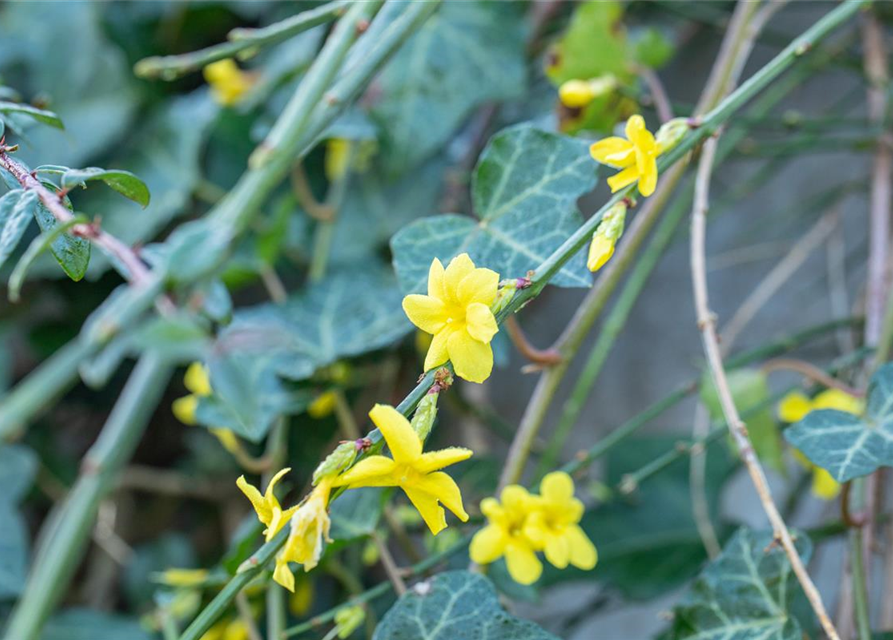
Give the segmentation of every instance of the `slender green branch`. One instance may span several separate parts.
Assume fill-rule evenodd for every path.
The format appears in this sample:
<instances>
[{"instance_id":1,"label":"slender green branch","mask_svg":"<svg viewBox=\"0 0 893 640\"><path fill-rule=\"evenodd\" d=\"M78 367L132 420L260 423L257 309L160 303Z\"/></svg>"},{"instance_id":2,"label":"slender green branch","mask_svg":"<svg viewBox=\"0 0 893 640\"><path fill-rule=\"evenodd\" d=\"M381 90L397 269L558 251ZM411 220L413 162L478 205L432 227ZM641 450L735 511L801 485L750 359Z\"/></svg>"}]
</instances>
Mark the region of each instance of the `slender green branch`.
<instances>
[{"instance_id":1,"label":"slender green branch","mask_svg":"<svg viewBox=\"0 0 893 640\"><path fill-rule=\"evenodd\" d=\"M867 587L867 574L864 560L865 552L863 532L861 528L852 528L849 532L850 564L852 572L854 610L858 635L858 640L871 640L872 636L870 622L869 601ZM850 507L855 514L865 508L864 499L866 488L865 478L860 477L853 480L849 489L852 497Z\"/></svg>"},{"instance_id":2,"label":"slender green branch","mask_svg":"<svg viewBox=\"0 0 893 640\"><path fill-rule=\"evenodd\" d=\"M284 41L317 26L333 21L341 15L350 4L350 0L335 0L319 7L303 12L267 27L255 29L235 29L228 34L230 42L218 44L201 50L179 55L149 57L138 61L134 68L134 73L139 77L152 79L156 78L171 81L198 70L213 62L228 58L254 55L259 48Z\"/></svg>"},{"instance_id":3,"label":"slender green branch","mask_svg":"<svg viewBox=\"0 0 893 640\"><path fill-rule=\"evenodd\" d=\"M24 638L37 638L41 627L66 590L86 548L101 500L114 488L117 474L130 459L159 400L168 381L172 368L164 359L148 352L140 359L95 443L84 458L80 476L62 506L49 517L41 531L40 541L24 591L11 615L4 640L20 640Z\"/></svg>"}]
</instances>

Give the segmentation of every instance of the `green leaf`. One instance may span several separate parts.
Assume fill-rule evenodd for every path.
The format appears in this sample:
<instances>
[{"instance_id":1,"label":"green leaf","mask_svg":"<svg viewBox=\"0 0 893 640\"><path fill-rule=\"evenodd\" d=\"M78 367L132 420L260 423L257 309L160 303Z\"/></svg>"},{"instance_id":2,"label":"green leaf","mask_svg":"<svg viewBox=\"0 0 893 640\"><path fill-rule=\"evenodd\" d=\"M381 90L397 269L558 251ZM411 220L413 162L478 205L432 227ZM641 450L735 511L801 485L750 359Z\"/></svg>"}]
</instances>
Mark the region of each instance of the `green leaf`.
<instances>
[{"instance_id":1,"label":"green leaf","mask_svg":"<svg viewBox=\"0 0 893 640\"><path fill-rule=\"evenodd\" d=\"M675 52L675 48L672 42L660 31L654 28L648 28L636 35L634 45L635 57L638 62L653 69L657 69L666 64Z\"/></svg>"},{"instance_id":2,"label":"green leaf","mask_svg":"<svg viewBox=\"0 0 893 640\"><path fill-rule=\"evenodd\" d=\"M377 85L380 98L374 103L371 113L383 130L383 161L388 175L397 175L420 163L444 145L475 107L487 101L501 100L521 95L525 85L525 66L523 12L511 3L476 2L446 2L402 48L380 76Z\"/></svg>"},{"instance_id":3,"label":"green leaf","mask_svg":"<svg viewBox=\"0 0 893 640\"><path fill-rule=\"evenodd\" d=\"M721 555L707 567L693 585L690 593L674 611L673 627L669 637L675 640L718 640L734 638L769 640L799 640L803 637L800 626L788 609L797 585L788 560L780 545L775 544L771 532L760 533L741 528L726 545ZM810 540L800 533L795 541L800 556L807 560L811 550Z\"/></svg>"},{"instance_id":4,"label":"green leaf","mask_svg":"<svg viewBox=\"0 0 893 640\"><path fill-rule=\"evenodd\" d=\"M37 258L73 227L78 224L90 222L84 215L78 215L64 223L57 224L50 232L42 234L33 240L16 265L9 279L8 296L10 301L15 302L19 300L20 291L23 284L27 271Z\"/></svg>"},{"instance_id":5,"label":"green leaf","mask_svg":"<svg viewBox=\"0 0 893 640\"><path fill-rule=\"evenodd\" d=\"M868 390L868 399L865 416L861 417L840 410L826 409L809 412L804 419L785 430L784 435L787 441L802 452L811 462L827 470L840 483L870 474L883 466L893 466L893 363L888 363L879 368L872 378Z\"/></svg>"},{"instance_id":6,"label":"green leaf","mask_svg":"<svg viewBox=\"0 0 893 640\"><path fill-rule=\"evenodd\" d=\"M331 518L331 539L336 540L350 540L371 534L375 531L382 514L385 489L376 487L368 487L348 491L332 503L330 514Z\"/></svg>"},{"instance_id":7,"label":"green leaf","mask_svg":"<svg viewBox=\"0 0 893 640\"><path fill-rule=\"evenodd\" d=\"M546 74L557 86L571 79L586 80L610 73L626 80L631 75L628 65L628 51L625 28L622 22L623 9L620 3L614 1L590 0L579 5L565 33L550 49Z\"/></svg>"},{"instance_id":8,"label":"green leaf","mask_svg":"<svg viewBox=\"0 0 893 640\"><path fill-rule=\"evenodd\" d=\"M589 155L584 141L542 131L525 124L505 129L492 139L482 154L475 171L472 188L473 202L479 221L467 216L448 214L425 218L407 226L394 236L391 243L395 266L402 289L406 292L424 291L431 260L435 257L446 263L458 253L467 252L477 265L493 269L505 277L520 277L537 267L584 222L575 200L595 187L597 168ZM592 279L585 265L584 256L580 255L570 261L552 280L552 284L568 287L589 287Z\"/></svg>"},{"instance_id":9,"label":"green leaf","mask_svg":"<svg viewBox=\"0 0 893 640\"><path fill-rule=\"evenodd\" d=\"M9 192L0 197L0 267L4 264L21 240L36 211L38 199L35 193L18 189Z\"/></svg>"},{"instance_id":10,"label":"green leaf","mask_svg":"<svg viewBox=\"0 0 893 640\"><path fill-rule=\"evenodd\" d=\"M495 588L485 576L465 571L453 571L439 574L424 582L416 585L401 597L382 619L373 636L373 640L395 640L402 638L417 640L455 640L459 638L479 638L487 640L559 640L534 623L516 618L503 610L499 604Z\"/></svg>"},{"instance_id":11,"label":"green leaf","mask_svg":"<svg viewBox=\"0 0 893 640\"><path fill-rule=\"evenodd\" d=\"M55 113L28 105L15 103L4 101L0 101L0 113L13 114L20 114L31 118L37 121L59 129L65 129L61 120Z\"/></svg>"},{"instance_id":12,"label":"green leaf","mask_svg":"<svg viewBox=\"0 0 893 640\"><path fill-rule=\"evenodd\" d=\"M48 621L39 639L42 640L152 640L152 636L143 629L137 620L113 614L84 609L70 609L56 615Z\"/></svg>"},{"instance_id":13,"label":"green leaf","mask_svg":"<svg viewBox=\"0 0 893 640\"><path fill-rule=\"evenodd\" d=\"M785 468L781 435L772 412L770 401L770 391L765 374L757 369L738 369L728 372L728 380L731 392L737 408L742 413L748 413L746 424L755 451L766 466L783 473ZM712 420L722 420L724 414L712 379L707 373L701 384L700 394ZM749 412L759 406L764 407L754 413Z\"/></svg>"},{"instance_id":14,"label":"green leaf","mask_svg":"<svg viewBox=\"0 0 893 640\"><path fill-rule=\"evenodd\" d=\"M119 170L109 170L96 167L90 167L83 169L70 169L61 176L61 187L66 188L71 188L85 183L92 180L100 180L119 193L139 204L144 208L149 205L150 195L147 185L135 175L127 171Z\"/></svg>"},{"instance_id":15,"label":"green leaf","mask_svg":"<svg viewBox=\"0 0 893 640\"><path fill-rule=\"evenodd\" d=\"M0 486L4 487L0 499L0 600L11 598L19 595L23 588L27 574L27 565L29 553L29 535L24 520L18 512L17 504L32 484L37 468L37 459L31 450L23 446L13 445L2 445L0 449Z\"/></svg>"},{"instance_id":16,"label":"green leaf","mask_svg":"<svg viewBox=\"0 0 893 640\"><path fill-rule=\"evenodd\" d=\"M65 273L75 282L80 281L86 273L90 260L92 244L87 239L73 236L67 233L62 233L50 244L50 249L54 257ZM35 214L39 227L44 234L53 234L60 225L56 218L42 203L38 203ZM71 204L67 197L63 199L65 204L71 211Z\"/></svg>"}]
</instances>

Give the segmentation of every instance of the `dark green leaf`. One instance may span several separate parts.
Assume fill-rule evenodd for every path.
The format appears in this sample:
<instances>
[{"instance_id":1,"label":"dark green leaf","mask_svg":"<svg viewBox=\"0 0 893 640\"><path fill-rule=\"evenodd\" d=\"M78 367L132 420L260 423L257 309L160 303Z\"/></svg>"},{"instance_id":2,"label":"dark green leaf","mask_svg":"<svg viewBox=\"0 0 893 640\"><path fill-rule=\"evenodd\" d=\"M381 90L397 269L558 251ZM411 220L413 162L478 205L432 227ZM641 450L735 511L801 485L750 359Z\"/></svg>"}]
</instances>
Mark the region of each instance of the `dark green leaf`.
<instances>
[{"instance_id":1,"label":"dark green leaf","mask_svg":"<svg viewBox=\"0 0 893 640\"><path fill-rule=\"evenodd\" d=\"M80 281L86 273L90 260L92 244L87 239L73 236L67 233L62 233L50 244L50 249L54 257L67 275L75 282ZM35 214L39 227L44 234L52 234L61 225L54 216L42 203L38 203ZM67 197L63 199L67 208L71 209L71 204Z\"/></svg>"},{"instance_id":2,"label":"dark green leaf","mask_svg":"<svg viewBox=\"0 0 893 640\"><path fill-rule=\"evenodd\" d=\"M28 225L34 217L38 202L36 194L19 189L7 193L0 197L0 267L4 264L19 243Z\"/></svg>"},{"instance_id":3,"label":"dark green leaf","mask_svg":"<svg viewBox=\"0 0 893 640\"><path fill-rule=\"evenodd\" d=\"M788 559L780 545L775 544L771 533L759 533L741 528L726 545L722 554L705 569L694 584L690 593L675 610L673 626L669 637L675 640L719 640L733 638L771 640L801 640L802 634L799 623L788 611L791 599L797 588ZM795 543L802 558L808 559L811 549L810 540L800 533Z\"/></svg>"},{"instance_id":4,"label":"dark green leaf","mask_svg":"<svg viewBox=\"0 0 893 640\"><path fill-rule=\"evenodd\" d=\"M523 91L525 83L523 13L510 3L478 2L449 2L444 4L407 43L394 58L379 78L378 86L381 96L374 104L371 114L384 131L383 161L389 175L401 174L430 156L445 143L473 109L484 102L514 97Z\"/></svg>"},{"instance_id":5,"label":"dark green leaf","mask_svg":"<svg viewBox=\"0 0 893 640\"><path fill-rule=\"evenodd\" d=\"M788 442L799 450L813 463L826 469L840 483L870 474L882 466L893 466L893 362L880 367L873 377L869 385L866 415L862 417L838 410L824 409L810 412L804 419L785 430L784 435Z\"/></svg>"},{"instance_id":6,"label":"dark green leaf","mask_svg":"<svg viewBox=\"0 0 893 640\"><path fill-rule=\"evenodd\" d=\"M10 301L18 302L21 288L28 269L38 257L54 244L59 238L75 225L90 222L84 216L78 215L64 223L58 224L48 233L41 234L33 240L16 265L9 279L8 294Z\"/></svg>"},{"instance_id":7,"label":"dark green leaf","mask_svg":"<svg viewBox=\"0 0 893 640\"><path fill-rule=\"evenodd\" d=\"M535 129L527 124L504 129L491 140L481 156L474 175L472 191L475 212L480 219L452 214L424 218L403 228L392 240L393 262L404 292L424 291L431 260L436 256L445 264L458 253L467 252L477 265L495 270L503 277L520 277L537 267L582 224L583 219L576 206L577 198L594 188L596 183L596 165L589 156L586 142ZM592 283L582 255L571 260L552 280L552 284L569 287L588 287Z\"/></svg>"},{"instance_id":8,"label":"dark green leaf","mask_svg":"<svg viewBox=\"0 0 893 640\"><path fill-rule=\"evenodd\" d=\"M4 101L0 101L0 113L24 115L44 124L49 125L58 129L64 129L64 126L60 118L53 112L33 107L29 105L15 103Z\"/></svg>"},{"instance_id":9,"label":"dark green leaf","mask_svg":"<svg viewBox=\"0 0 893 640\"><path fill-rule=\"evenodd\" d=\"M139 204L144 208L149 205L150 195L147 185L135 175L127 171L119 170L109 170L96 167L89 167L84 169L70 169L62 175L61 184L62 188L71 188L92 180L100 180L119 193Z\"/></svg>"},{"instance_id":10,"label":"dark green leaf","mask_svg":"<svg viewBox=\"0 0 893 640\"><path fill-rule=\"evenodd\" d=\"M444 572L416 585L400 598L384 617L374 632L373 640L456 640L460 638L479 638L483 640L559 640L535 624L512 616L499 606L495 587L482 575L465 571Z\"/></svg>"}]
</instances>

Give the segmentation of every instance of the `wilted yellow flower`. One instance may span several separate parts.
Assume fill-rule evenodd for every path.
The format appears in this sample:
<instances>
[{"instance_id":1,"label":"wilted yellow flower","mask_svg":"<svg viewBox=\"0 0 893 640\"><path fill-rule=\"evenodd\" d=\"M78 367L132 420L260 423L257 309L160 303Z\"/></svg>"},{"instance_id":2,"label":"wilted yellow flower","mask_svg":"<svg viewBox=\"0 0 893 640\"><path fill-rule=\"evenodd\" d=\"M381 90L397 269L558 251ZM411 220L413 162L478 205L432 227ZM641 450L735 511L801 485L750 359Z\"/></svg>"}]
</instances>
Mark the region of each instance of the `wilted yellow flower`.
<instances>
[{"instance_id":1,"label":"wilted yellow flower","mask_svg":"<svg viewBox=\"0 0 893 640\"><path fill-rule=\"evenodd\" d=\"M306 500L299 507L291 518L291 531L282 554L284 562L296 562L302 564L306 573L316 567L324 549L324 542L333 542L329 537L331 523L328 513L329 499L334 477L328 476L322 478ZM292 577L290 590L294 590Z\"/></svg>"},{"instance_id":2,"label":"wilted yellow flower","mask_svg":"<svg viewBox=\"0 0 893 640\"><path fill-rule=\"evenodd\" d=\"M520 485L509 485L504 488L500 495L501 502L492 497L484 499L481 503L481 510L490 523L477 532L473 538L469 550L471 559L478 564L488 564L505 555L507 567L511 576L516 582L527 585L538 580L542 572L542 564L536 554L537 544L525 534L525 524L528 517L537 504L535 499Z\"/></svg>"},{"instance_id":3,"label":"wilted yellow flower","mask_svg":"<svg viewBox=\"0 0 893 640\"><path fill-rule=\"evenodd\" d=\"M403 301L403 308L413 325L434 336L424 364L426 372L451 360L457 376L479 384L487 379L492 371L493 354L490 342L499 329L490 307L497 295L499 275L490 269L476 267L468 255L464 253L453 258L446 270L438 259L434 259L429 270L428 295L407 295Z\"/></svg>"},{"instance_id":4,"label":"wilted yellow flower","mask_svg":"<svg viewBox=\"0 0 893 640\"><path fill-rule=\"evenodd\" d=\"M622 170L607 180L613 193L637 181L639 190L643 197L651 196L656 187L658 175L656 160L659 152L654 136L646 129L644 120L641 115L633 115L628 120L626 126L627 139L616 137L609 137L591 144L590 153L596 161Z\"/></svg>"},{"instance_id":5,"label":"wilted yellow flower","mask_svg":"<svg viewBox=\"0 0 893 640\"><path fill-rule=\"evenodd\" d=\"M584 570L593 569L597 562L597 550L578 524L584 512L584 504L574 496L574 484L570 475L564 472L553 472L544 477L540 486L540 496L536 497L537 507L531 512L524 525L524 535L542 549L550 563L561 569L566 568L569 564Z\"/></svg>"},{"instance_id":6,"label":"wilted yellow flower","mask_svg":"<svg viewBox=\"0 0 893 640\"><path fill-rule=\"evenodd\" d=\"M204 583L208 576L208 571L204 569L194 569L172 568L159 573L155 573L152 577L154 581L170 586L184 588L193 587Z\"/></svg>"},{"instance_id":7,"label":"wilted yellow flower","mask_svg":"<svg viewBox=\"0 0 893 640\"><path fill-rule=\"evenodd\" d=\"M864 401L839 389L828 389L811 398L798 391L788 393L780 402L778 408L778 414L781 421L789 423L799 422L812 411L822 409L835 409L857 415L861 415L864 410ZM813 473L812 484L812 491L815 496L827 500L833 500L840 492L840 485L827 470L814 464L809 460L798 450L794 449L794 458Z\"/></svg>"},{"instance_id":8,"label":"wilted yellow flower","mask_svg":"<svg viewBox=\"0 0 893 640\"><path fill-rule=\"evenodd\" d=\"M612 240L601 234L595 234L592 239L588 255L587 266L591 272L595 272L602 268L613 255L615 248L615 241Z\"/></svg>"},{"instance_id":9,"label":"wilted yellow flower","mask_svg":"<svg viewBox=\"0 0 893 640\"><path fill-rule=\"evenodd\" d=\"M445 511L440 505L445 506L464 522L469 518L463 507L460 489L449 475L439 470L470 458L473 452L463 448L450 448L423 454L422 442L407 419L392 407L378 404L368 414L381 432L394 459L381 455L372 455L361 460L336 480L335 486L362 487L400 486L419 512L434 535L446 528Z\"/></svg>"},{"instance_id":10,"label":"wilted yellow flower","mask_svg":"<svg viewBox=\"0 0 893 640\"><path fill-rule=\"evenodd\" d=\"M241 70L233 59L225 59L207 65L203 70L204 77L211 87L212 97L220 104L224 106L231 106L237 103L252 86L254 82L251 74Z\"/></svg>"}]
</instances>

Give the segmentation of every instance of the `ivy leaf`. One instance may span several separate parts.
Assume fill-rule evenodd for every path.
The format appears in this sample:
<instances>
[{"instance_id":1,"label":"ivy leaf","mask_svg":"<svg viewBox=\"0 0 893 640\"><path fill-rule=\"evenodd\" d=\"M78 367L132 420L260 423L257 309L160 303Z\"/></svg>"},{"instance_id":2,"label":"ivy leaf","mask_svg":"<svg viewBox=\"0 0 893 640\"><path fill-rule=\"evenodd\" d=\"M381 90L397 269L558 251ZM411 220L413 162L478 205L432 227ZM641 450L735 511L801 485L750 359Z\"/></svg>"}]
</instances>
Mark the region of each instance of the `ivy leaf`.
<instances>
[{"instance_id":1,"label":"ivy leaf","mask_svg":"<svg viewBox=\"0 0 893 640\"><path fill-rule=\"evenodd\" d=\"M380 96L370 113L383 129L383 159L388 175L399 175L429 157L447 141L475 107L487 101L511 98L521 94L525 85L525 65L523 13L510 3L474 2L453 2L444 4L406 44L382 73L375 89Z\"/></svg>"},{"instance_id":2,"label":"ivy leaf","mask_svg":"<svg viewBox=\"0 0 893 640\"><path fill-rule=\"evenodd\" d=\"M395 268L404 292L423 292L432 258L437 257L445 264L456 255L466 251L478 265L493 269L505 277L519 277L536 268L584 222L575 200L595 187L597 168L589 155L584 141L542 131L523 123L504 130L491 139L478 162L473 179L472 198L479 221L467 216L448 214L425 218L408 225L393 237L391 243ZM557 286L574 287L590 287L591 278L581 255L566 264L551 282Z\"/></svg>"},{"instance_id":3,"label":"ivy leaf","mask_svg":"<svg viewBox=\"0 0 893 640\"><path fill-rule=\"evenodd\" d=\"M480 638L488 640L557 640L556 636L552 635L533 623L516 618L503 610L499 604L496 591L491 582L483 576L465 571L453 571L439 574L427 581L416 585L401 597L385 615L375 631L372 640L387 640L399 638L411 638L415 640L454 640L458 638Z\"/></svg>"},{"instance_id":4,"label":"ivy leaf","mask_svg":"<svg viewBox=\"0 0 893 640\"><path fill-rule=\"evenodd\" d=\"M804 419L785 430L784 435L787 441L802 452L811 462L827 470L838 482L843 483L861 476L869 475L882 466L893 466L893 363L888 363L879 368L872 378L868 391L868 399L865 416L861 417L843 411L828 409L813 411L806 415Z\"/></svg>"},{"instance_id":5,"label":"ivy leaf","mask_svg":"<svg viewBox=\"0 0 893 640\"><path fill-rule=\"evenodd\" d=\"M800 625L788 610L793 595L797 587L789 562L782 548L774 543L772 534L740 529L726 545L721 555L704 570L683 602L675 608L673 626L669 637L673 640L718 640L732 638L759 638L763 640L799 640L803 637ZM797 550L804 559L808 558L812 543L801 533L796 539Z\"/></svg>"},{"instance_id":6,"label":"ivy leaf","mask_svg":"<svg viewBox=\"0 0 893 640\"><path fill-rule=\"evenodd\" d=\"M28 105L4 101L0 101L0 113L24 115L44 124L60 129L65 129L61 120L55 113Z\"/></svg>"},{"instance_id":7,"label":"ivy leaf","mask_svg":"<svg viewBox=\"0 0 893 640\"><path fill-rule=\"evenodd\" d=\"M27 227L35 215L38 199L35 193L18 189L9 192L0 197L0 267L4 264L21 240Z\"/></svg>"},{"instance_id":8,"label":"ivy leaf","mask_svg":"<svg viewBox=\"0 0 893 640\"><path fill-rule=\"evenodd\" d=\"M85 183L92 180L100 180L119 193L139 204L144 208L149 205L150 195L149 190L146 184L136 176L128 171L118 170L109 170L96 167L90 167L83 169L70 169L61 176L61 187L66 188L71 188Z\"/></svg>"},{"instance_id":9,"label":"ivy leaf","mask_svg":"<svg viewBox=\"0 0 893 640\"><path fill-rule=\"evenodd\" d=\"M4 487L0 500L0 600L15 597L21 593L27 574L27 563L29 554L28 531L24 521L18 511L17 504L31 485L37 468L37 460L32 451L26 447L15 445L11 446L0 446L0 486Z\"/></svg>"}]
</instances>

